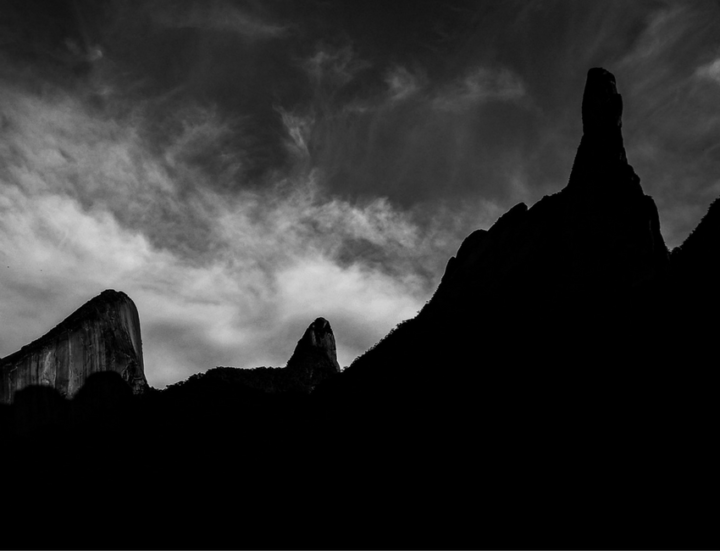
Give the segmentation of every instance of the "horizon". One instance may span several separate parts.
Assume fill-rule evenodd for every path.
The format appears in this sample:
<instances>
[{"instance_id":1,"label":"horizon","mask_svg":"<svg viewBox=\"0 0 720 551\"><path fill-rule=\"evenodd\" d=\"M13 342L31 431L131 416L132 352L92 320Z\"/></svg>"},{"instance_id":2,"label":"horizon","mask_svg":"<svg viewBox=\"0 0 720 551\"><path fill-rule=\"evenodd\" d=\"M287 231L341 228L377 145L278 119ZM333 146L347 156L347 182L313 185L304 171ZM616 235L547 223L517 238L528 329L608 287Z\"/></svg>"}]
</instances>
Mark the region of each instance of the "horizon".
<instances>
[{"instance_id":1,"label":"horizon","mask_svg":"<svg viewBox=\"0 0 720 551\"><path fill-rule=\"evenodd\" d=\"M658 207L663 237L670 250L683 242L719 194L720 108L716 101L720 77L720 7L710 2L571 3L454 1L413 4L294 3L217 0L210 2L37 2L27 3L45 10L6 6L5 40L0 46L0 128L5 142L0 151L0 254L0 304L9 323L0 339L0 358L36 340L105 288L125 292L139 310L148 383L158 389L217 366L252 367L285 365L306 328L317 317L325 317L334 329L340 366L347 366L402 321L415 316L434 292L448 260L471 231L487 228L518 201L531 205L566 186L582 132L580 107L587 70L600 65L614 74L624 103L623 133L628 159Z\"/></svg>"}]
</instances>

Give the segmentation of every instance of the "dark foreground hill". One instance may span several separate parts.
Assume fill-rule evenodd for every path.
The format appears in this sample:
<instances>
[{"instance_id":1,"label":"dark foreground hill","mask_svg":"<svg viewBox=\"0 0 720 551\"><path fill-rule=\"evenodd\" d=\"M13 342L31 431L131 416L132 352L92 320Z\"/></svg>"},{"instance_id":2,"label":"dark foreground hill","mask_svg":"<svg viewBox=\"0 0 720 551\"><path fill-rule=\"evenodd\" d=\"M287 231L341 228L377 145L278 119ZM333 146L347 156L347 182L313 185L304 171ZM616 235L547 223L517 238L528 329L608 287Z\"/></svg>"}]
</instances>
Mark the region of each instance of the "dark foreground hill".
<instances>
[{"instance_id":1,"label":"dark foreground hill","mask_svg":"<svg viewBox=\"0 0 720 551\"><path fill-rule=\"evenodd\" d=\"M85 407L57 406L70 421L46 428L44 433L8 437L6 481L20 482L20 491L7 485L7 502L18 517L12 532L14 546L264 548L714 548L719 545L713 500L717 490L715 438L718 424L718 370L715 364L719 223L715 205L683 246L669 254L661 236L656 207L626 159L621 130L622 101L610 72L591 69L583 98L583 134L567 187L529 207L516 205L489 230L472 233L451 261L433 299L416 318L403 323L343 372L315 385L313 392L267 392L228 380L232 372L214 370L172 392L151 391L133 398L111 374L75 398ZM9 425L14 409L2 413Z\"/></svg>"}]
</instances>

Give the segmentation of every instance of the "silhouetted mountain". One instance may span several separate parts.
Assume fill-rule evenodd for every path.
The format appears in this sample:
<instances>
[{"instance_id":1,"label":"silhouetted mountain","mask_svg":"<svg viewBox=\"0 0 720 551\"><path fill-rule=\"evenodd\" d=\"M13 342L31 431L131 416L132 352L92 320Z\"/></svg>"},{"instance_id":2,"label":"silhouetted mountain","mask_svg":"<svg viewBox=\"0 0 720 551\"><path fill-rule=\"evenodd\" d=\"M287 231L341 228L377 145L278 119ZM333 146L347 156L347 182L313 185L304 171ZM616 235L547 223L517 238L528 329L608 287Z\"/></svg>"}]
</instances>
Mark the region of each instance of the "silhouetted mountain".
<instances>
[{"instance_id":1,"label":"silhouetted mountain","mask_svg":"<svg viewBox=\"0 0 720 551\"><path fill-rule=\"evenodd\" d=\"M25 346L20 350L0 360L0 402L9 403L15 392L29 385L45 385L57 389L63 396L72 397L84 383L90 374L103 371L117 371L135 393L141 393L147 386L144 370L139 319L136 307L126 294L110 290L106 290L88 302L42 337Z\"/></svg>"},{"instance_id":2,"label":"silhouetted mountain","mask_svg":"<svg viewBox=\"0 0 720 551\"><path fill-rule=\"evenodd\" d=\"M375 449L404 467L391 478L410 498L403 502L409 517L450 527L465 513L456 507L428 512L428 501L446 504L458 501L457 488L495 505L495 511L483 510L487 531L477 545L534 546L545 540L561 546L587 546L582 534L593 534L595 545L640 545L650 517L666 518L668 511L685 518L668 500L688 501L694 494L671 476L660 497L656 481L669 470L688 467L681 454L706 459L708 441L702 436L716 425L714 390L720 381L717 371L699 357L712 355L710 334L697 343L693 333L676 325L703 323L701 304L677 301L677 279L671 277L669 254L661 236L657 211L626 158L621 131L622 102L612 75L602 69L590 69L583 99L583 135L567 187L528 208L520 203L500 218L490 230L471 233L450 263L435 295L415 319L405 321L340 375L318 388L314 398L344 423L332 428L336 450ZM619 524L599 528L607 510L636 517L631 539ZM708 228L707 245L698 256L714 264L720 234ZM386 464L365 482L378 493L390 472ZM631 486L642 494L642 514L621 498ZM514 520L536 536L526 541L514 531ZM419 494L416 484L419 479L428 483ZM496 512L505 506L514 512L504 516ZM512 496L517 496L529 509L521 509ZM672 263L682 267L682 252ZM666 532L669 542L679 534Z\"/></svg>"},{"instance_id":3,"label":"silhouetted mountain","mask_svg":"<svg viewBox=\"0 0 720 551\"><path fill-rule=\"evenodd\" d=\"M333 384L332 392L344 397L337 399L345 404L353 395L384 394L387 390L374 390L381 379L383 388L394 387L387 399L409 385L418 386L416 392L437 392L447 384L449 394L482 392L516 377L512 390L514 402L522 395L534 400L541 388L552 397L568 383L555 380L561 369L572 369L572 379L589 376L590 371L578 372L578 361L591 365L615 364L617 348L644 343L633 324L644 311L639 299L648 285L666 276L670 256L660 233L658 213L652 198L644 194L636 174L627 162L621 132L622 102L612 75L603 69L590 69L582 106L584 132L567 187L558 193L545 197L529 209L521 202L500 218L489 231L479 230L469 236L450 260L436 294L422 312L357 360ZM463 389L450 382L458 377L473 383ZM538 362L551 362L552 370L538 368ZM502 399L495 389L493 401Z\"/></svg>"},{"instance_id":4,"label":"silhouetted mountain","mask_svg":"<svg viewBox=\"0 0 720 551\"><path fill-rule=\"evenodd\" d=\"M637 175L627 162L621 134L622 100L616 90L614 77L602 68L589 71L583 102L583 135L568 184L561 192L544 198L529 209L522 202L502 216L488 232L479 230L466 239L455 257L450 260L441 284L432 301L430 309L446 302L452 308L475 307L474 301L485 300L497 292L526 295L529 300L539 294L570 296L585 293L591 288L600 293L611 293L620 288L635 286L659 275L668 267L668 252L660 232L658 212L653 200L642 192Z\"/></svg>"},{"instance_id":5,"label":"silhouetted mountain","mask_svg":"<svg viewBox=\"0 0 720 551\"><path fill-rule=\"evenodd\" d=\"M612 75L603 69L590 69L583 98L583 134L566 188L531 205L517 204L488 229L471 233L450 261L435 295L417 317L402 323L340 374L329 323L320 317L306 330L286 368L215 368L164 390L131 397L113 375L95 374L68 405L28 388L13 406L0 411L0 425L11 426L23 419L30 432L8 430L8 455L16 471L42 472L50 455L53 472L65 473L82 464L84 476L73 479L73 489L95 506L82 531L22 531L24 547L105 547L110 532L117 547L404 548L577 548L718 547L714 510L704 498L715 494L718 369L714 365L716 314L720 295L715 289L720 232L716 203L687 241L670 255L661 236L657 210L626 158L621 131L622 102ZM142 530L123 530L129 522L118 495L136 503L153 502ZM33 499L14 505L13 511L32 511ZM35 487L12 495L48 495Z\"/></svg>"}]
</instances>

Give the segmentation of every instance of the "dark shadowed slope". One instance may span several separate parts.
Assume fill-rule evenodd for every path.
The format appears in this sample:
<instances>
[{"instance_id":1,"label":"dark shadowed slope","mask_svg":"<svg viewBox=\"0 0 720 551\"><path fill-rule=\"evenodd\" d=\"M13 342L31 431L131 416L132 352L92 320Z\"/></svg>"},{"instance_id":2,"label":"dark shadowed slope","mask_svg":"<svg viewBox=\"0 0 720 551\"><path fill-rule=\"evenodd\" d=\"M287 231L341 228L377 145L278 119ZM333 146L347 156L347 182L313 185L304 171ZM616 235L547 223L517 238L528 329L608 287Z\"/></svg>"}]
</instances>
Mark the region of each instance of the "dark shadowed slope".
<instances>
[{"instance_id":1,"label":"dark shadowed slope","mask_svg":"<svg viewBox=\"0 0 720 551\"><path fill-rule=\"evenodd\" d=\"M103 371L117 371L136 393L142 392L147 386L144 369L139 318L137 310L131 299L123 293L107 290L85 304L48 333L14 353L0 360L0 402L9 403L16 391L30 385L45 385L57 389L63 396L72 397L84 383L90 374Z\"/></svg>"}]
</instances>

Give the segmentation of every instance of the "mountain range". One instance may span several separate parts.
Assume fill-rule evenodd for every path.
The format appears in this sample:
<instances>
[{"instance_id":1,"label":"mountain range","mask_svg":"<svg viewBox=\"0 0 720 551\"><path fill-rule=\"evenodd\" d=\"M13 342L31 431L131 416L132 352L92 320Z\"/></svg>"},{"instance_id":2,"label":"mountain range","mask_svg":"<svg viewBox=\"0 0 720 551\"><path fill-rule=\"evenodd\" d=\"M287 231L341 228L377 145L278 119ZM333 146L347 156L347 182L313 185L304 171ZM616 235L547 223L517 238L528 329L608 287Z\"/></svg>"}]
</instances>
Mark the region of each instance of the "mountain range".
<instances>
[{"instance_id":1,"label":"mountain range","mask_svg":"<svg viewBox=\"0 0 720 551\"><path fill-rule=\"evenodd\" d=\"M334 336L328 321L320 317L309 326L285 368L240 369L219 367L162 390L150 388L145 379L137 311L127 295L106 290L45 336L0 361L3 406L0 421L18 489L11 493L14 511L34 511L43 495L83 504L76 523L60 510L44 517L53 529L14 531L19 546L261 548L479 548L716 547L713 507L704 501L715 494L718 369L714 365L720 211L717 201L683 245L670 252L663 240L656 205L629 164L622 139L622 100L611 72L598 68L589 70L582 103L583 133L566 188L529 206L519 203L487 230L477 230L464 240L428 304L342 371L337 362Z\"/></svg>"}]
</instances>

